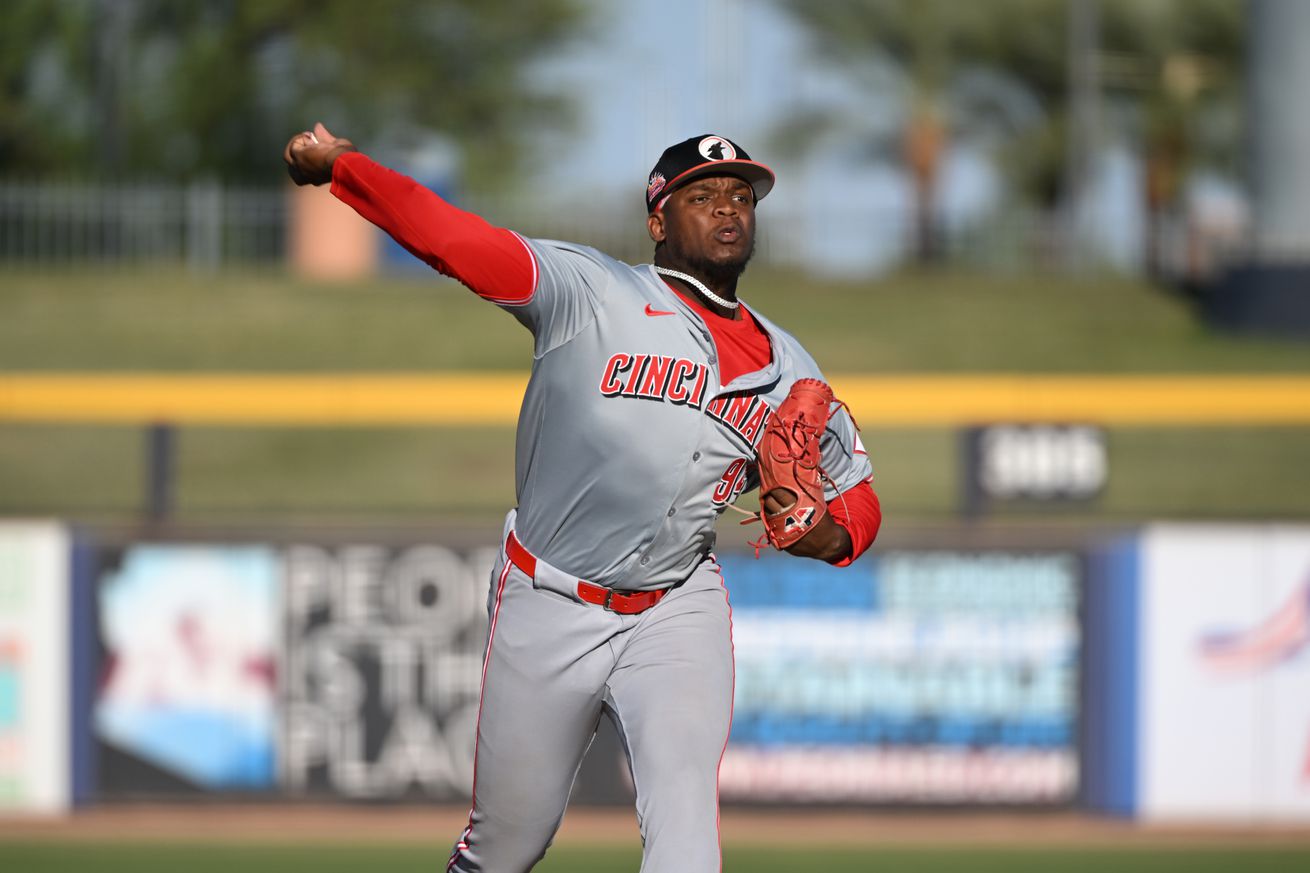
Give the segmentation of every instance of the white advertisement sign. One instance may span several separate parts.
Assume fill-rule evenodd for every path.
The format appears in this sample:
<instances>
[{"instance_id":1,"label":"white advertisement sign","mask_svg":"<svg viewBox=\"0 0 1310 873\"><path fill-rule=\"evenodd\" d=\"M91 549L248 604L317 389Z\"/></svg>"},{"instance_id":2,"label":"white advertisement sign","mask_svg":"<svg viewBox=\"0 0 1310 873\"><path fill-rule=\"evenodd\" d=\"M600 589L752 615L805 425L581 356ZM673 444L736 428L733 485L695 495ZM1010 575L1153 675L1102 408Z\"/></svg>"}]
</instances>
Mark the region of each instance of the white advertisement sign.
<instances>
[{"instance_id":1,"label":"white advertisement sign","mask_svg":"<svg viewBox=\"0 0 1310 873\"><path fill-rule=\"evenodd\" d=\"M1310 526L1153 526L1143 535L1141 557L1141 618L1139 811L1146 818L1310 819Z\"/></svg>"},{"instance_id":2,"label":"white advertisement sign","mask_svg":"<svg viewBox=\"0 0 1310 873\"><path fill-rule=\"evenodd\" d=\"M17 812L57 813L66 810L70 804L69 671L69 536L63 527L55 523L33 522L29 523L0 523L0 813Z\"/></svg>"}]
</instances>

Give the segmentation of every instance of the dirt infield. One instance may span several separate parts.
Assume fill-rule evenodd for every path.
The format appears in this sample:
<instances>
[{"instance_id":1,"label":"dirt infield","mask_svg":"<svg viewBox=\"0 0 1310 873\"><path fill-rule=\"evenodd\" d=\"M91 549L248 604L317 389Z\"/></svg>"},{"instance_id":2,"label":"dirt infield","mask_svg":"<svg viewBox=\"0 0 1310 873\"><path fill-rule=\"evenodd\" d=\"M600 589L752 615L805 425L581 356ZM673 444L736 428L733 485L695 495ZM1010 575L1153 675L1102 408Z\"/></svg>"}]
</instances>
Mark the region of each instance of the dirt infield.
<instances>
[{"instance_id":1,"label":"dirt infield","mask_svg":"<svg viewBox=\"0 0 1310 873\"><path fill-rule=\"evenodd\" d=\"M986 814L964 813L921 814L808 809L766 810L727 809L721 817L724 844L789 846L809 842L830 846L941 847L997 846L1012 847L1195 847L1199 845L1283 847L1310 847L1310 824L1169 823L1149 825L1069 813ZM63 818L0 817L0 840L318 843L429 843L444 847L464 826L467 809L452 807L305 805L119 804L85 810ZM632 810L577 807L569 810L557 842L588 844L636 844L639 838Z\"/></svg>"}]
</instances>

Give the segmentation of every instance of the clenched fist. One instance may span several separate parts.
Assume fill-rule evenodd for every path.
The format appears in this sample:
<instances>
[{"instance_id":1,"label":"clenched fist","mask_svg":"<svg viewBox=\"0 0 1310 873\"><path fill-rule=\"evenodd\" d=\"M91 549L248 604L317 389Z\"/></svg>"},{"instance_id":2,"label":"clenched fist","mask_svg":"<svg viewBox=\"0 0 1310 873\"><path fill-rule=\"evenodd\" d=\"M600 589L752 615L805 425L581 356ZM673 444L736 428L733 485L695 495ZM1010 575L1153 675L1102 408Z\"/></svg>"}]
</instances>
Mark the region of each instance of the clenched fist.
<instances>
[{"instance_id":1,"label":"clenched fist","mask_svg":"<svg viewBox=\"0 0 1310 873\"><path fill-rule=\"evenodd\" d=\"M332 135L322 124L316 122L312 131L301 132L291 138L283 153L290 177L298 185L321 185L331 181L333 164L339 155L347 151L357 151L350 140Z\"/></svg>"}]
</instances>

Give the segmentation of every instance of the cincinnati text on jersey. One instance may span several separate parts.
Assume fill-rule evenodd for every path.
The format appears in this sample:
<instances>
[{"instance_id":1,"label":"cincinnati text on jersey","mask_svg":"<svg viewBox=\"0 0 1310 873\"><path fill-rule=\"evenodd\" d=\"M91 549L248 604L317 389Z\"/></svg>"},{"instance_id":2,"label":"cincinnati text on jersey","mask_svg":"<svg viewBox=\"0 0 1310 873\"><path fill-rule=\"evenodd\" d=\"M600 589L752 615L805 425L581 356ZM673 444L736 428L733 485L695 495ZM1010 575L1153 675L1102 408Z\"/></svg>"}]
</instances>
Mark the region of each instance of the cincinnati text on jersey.
<instances>
[{"instance_id":1,"label":"cincinnati text on jersey","mask_svg":"<svg viewBox=\"0 0 1310 873\"><path fill-rule=\"evenodd\" d=\"M626 397L662 401L702 409L710 369L707 365L684 358L637 353L616 353L610 357L602 373L598 390L605 397ZM704 409L710 417L725 425L752 447L757 446L767 422L773 410L758 394L718 395Z\"/></svg>"},{"instance_id":2,"label":"cincinnati text on jersey","mask_svg":"<svg viewBox=\"0 0 1310 873\"><path fill-rule=\"evenodd\" d=\"M708 403L706 413L712 418L722 423L753 447L757 447L763 433L765 425L774 410L758 395L752 394L720 395Z\"/></svg>"},{"instance_id":3,"label":"cincinnati text on jersey","mask_svg":"<svg viewBox=\"0 0 1310 873\"><path fill-rule=\"evenodd\" d=\"M638 353L633 354L617 353L610 357L603 371L599 386L600 393L607 397L628 397L663 401L701 409L710 372L707 365L684 358Z\"/></svg>"}]
</instances>

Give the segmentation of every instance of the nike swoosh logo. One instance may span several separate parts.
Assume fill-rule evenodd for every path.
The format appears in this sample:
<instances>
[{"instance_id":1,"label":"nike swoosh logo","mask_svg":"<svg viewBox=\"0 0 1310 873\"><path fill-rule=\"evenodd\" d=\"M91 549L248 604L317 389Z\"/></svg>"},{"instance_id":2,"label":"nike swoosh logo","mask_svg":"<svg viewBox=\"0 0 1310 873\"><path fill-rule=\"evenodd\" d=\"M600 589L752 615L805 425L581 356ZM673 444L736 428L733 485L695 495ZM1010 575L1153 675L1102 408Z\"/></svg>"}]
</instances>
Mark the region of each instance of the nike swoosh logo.
<instances>
[{"instance_id":1,"label":"nike swoosh logo","mask_svg":"<svg viewBox=\"0 0 1310 873\"><path fill-rule=\"evenodd\" d=\"M648 303L645 307L645 314L652 317L657 316L673 315L676 314L675 312L658 310L654 309L652 305Z\"/></svg>"}]
</instances>

